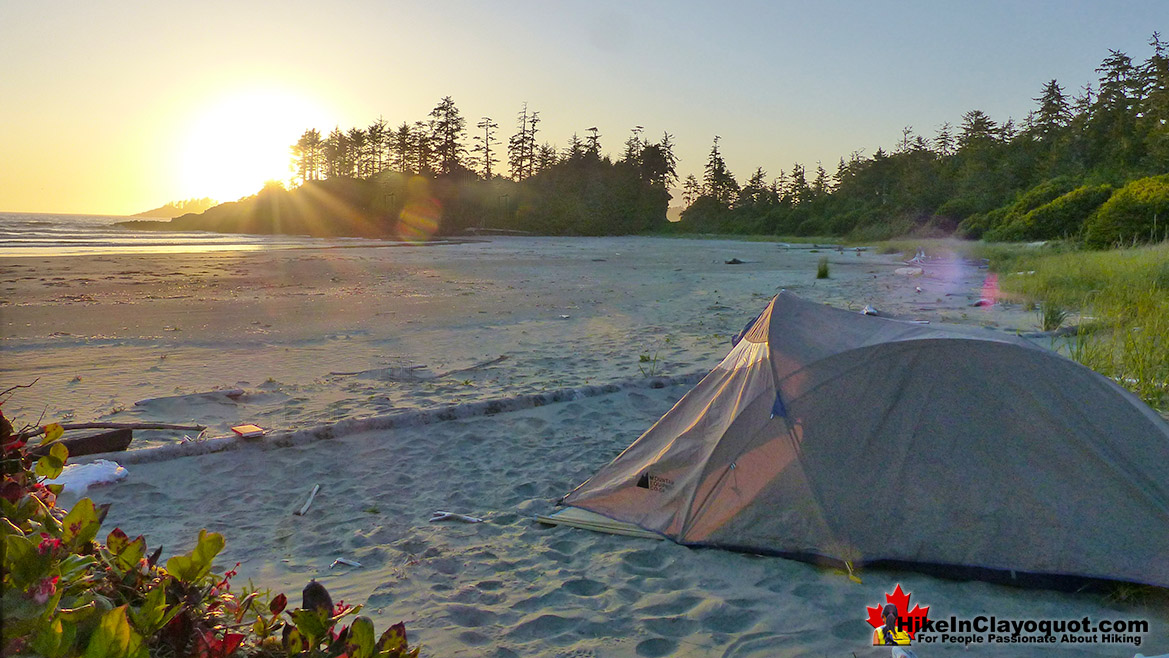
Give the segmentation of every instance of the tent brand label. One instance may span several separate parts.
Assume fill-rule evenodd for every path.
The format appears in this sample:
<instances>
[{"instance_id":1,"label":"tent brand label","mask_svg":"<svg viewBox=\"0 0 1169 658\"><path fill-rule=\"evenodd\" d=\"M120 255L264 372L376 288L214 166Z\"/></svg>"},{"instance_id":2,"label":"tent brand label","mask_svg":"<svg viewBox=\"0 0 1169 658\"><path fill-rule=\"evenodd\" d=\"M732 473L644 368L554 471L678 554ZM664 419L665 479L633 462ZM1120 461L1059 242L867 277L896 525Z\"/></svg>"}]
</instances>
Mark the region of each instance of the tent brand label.
<instances>
[{"instance_id":1,"label":"tent brand label","mask_svg":"<svg viewBox=\"0 0 1169 658\"><path fill-rule=\"evenodd\" d=\"M1094 620L1087 616L1077 619L1035 618L1001 618L994 615L981 615L969 617L928 618L929 606L915 605L911 611L909 605L911 594L902 590L899 583L893 593L885 593L886 604L866 608L868 615L866 620L873 629L873 644L960 644L965 646L984 644L1124 644L1140 647L1145 634L1149 633L1149 621L1144 619ZM892 606L896 607L896 619L891 630L885 614Z\"/></svg>"},{"instance_id":2,"label":"tent brand label","mask_svg":"<svg viewBox=\"0 0 1169 658\"><path fill-rule=\"evenodd\" d=\"M657 492L665 492L674 485L674 481L664 477L653 475L647 471L642 474L637 483L637 487L648 489Z\"/></svg>"}]
</instances>

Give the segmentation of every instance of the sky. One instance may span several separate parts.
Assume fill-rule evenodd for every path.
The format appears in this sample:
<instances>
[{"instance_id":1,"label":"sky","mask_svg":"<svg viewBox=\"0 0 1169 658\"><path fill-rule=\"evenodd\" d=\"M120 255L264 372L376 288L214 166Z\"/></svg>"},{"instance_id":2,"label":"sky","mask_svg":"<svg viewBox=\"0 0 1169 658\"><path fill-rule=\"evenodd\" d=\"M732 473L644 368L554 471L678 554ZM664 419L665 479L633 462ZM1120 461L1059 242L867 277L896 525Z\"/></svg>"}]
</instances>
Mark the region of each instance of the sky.
<instances>
[{"instance_id":1,"label":"sky","mask_svg":"<svg viewBox=\"0 0 1169 658\"><path fill-rule=\"evenodd\" d=\"M1169 3L1164 0L845 0L742 2L591 0L587 2L482 0L280 2L151 0L147 2L0 0L0 211L128 215L174 201L209 196L223 202L256 192L267 179L289 179L289 148L306 129L364 128L380 117L392 125L422 120L444 96L451 96L470 127L490 115L505 143L523 103L540 112L539 139L563 148L574 134L598 127L604 152L617 155L635 125L656 142L666 130L675 138L680 174L701 176L715 134L727 165L742 183L759 166L772 178L798 162L813 172L818 161L831 173L840 158L894 147L906 126L930 138L944 122L959 124L963 113L979 108L997 121L1024 120L1044 84L1055 78L1070 95L1098 77L1094 70L1113 48L1143 62L1153 30L1169 33Z\"/></svg>"}]
</instances>

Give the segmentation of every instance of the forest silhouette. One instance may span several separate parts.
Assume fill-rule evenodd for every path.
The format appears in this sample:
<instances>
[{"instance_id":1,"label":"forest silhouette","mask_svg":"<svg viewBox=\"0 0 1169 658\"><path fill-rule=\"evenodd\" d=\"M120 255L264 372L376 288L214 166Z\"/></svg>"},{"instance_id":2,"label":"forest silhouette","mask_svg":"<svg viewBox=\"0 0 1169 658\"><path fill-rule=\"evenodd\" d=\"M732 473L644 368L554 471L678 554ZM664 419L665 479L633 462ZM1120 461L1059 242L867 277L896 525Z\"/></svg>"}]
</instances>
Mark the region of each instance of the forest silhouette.
<instances>
[{"instance_id":1,"label":"forest silhouette","mask_svg":"<svg viewBox=\"0 0 1169 658\"><path fill-rule=\"evenodd\" d=\"M1098 79L1071 96L1054 78L1039 89L1035 108L1018 124L1012 118L999 122L978 109L967 111L956 125L945 123L929 138L907 126L893 149L841 158L831 175L819 162L813 171L799 163L773 177L759 167L741 183L722 160L718 135L714 137L701 181L694 174L679 182L674 137L666 132L656 142L635 126L616 158L604 153L598 129L588 128L560 148L539 138L540 114L524 105L516 115L514 132L503 141L497 121L483 116L471 129L450 97L443 98L425 119L391 126L381 118L365 128L335 129L326 136L311 128L290 148L295 176L290 189L272 182L256 195L166 222L127 222L136 228L425 239L474 231L519 231L549 235L597 235L671 232L841 237L853 240L876 240L908 235L965 237L1001 241L1072 239L1094 247L1161 241L1169 235L1169 53L1158 33L1152 33L1149 57L1138 63L1121 51L1111 51L1096 70ZM679 223L666 221L673 187L684 207Z\"/></svg>"}]
</instances>

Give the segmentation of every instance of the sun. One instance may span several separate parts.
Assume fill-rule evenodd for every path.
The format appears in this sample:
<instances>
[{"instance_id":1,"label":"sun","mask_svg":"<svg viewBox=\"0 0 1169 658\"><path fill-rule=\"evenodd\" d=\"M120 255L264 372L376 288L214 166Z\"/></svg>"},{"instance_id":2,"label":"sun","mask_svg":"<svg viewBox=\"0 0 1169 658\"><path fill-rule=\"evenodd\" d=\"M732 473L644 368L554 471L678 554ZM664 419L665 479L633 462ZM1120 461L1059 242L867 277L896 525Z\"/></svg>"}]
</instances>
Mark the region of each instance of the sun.
<instances>
[{"instance_id":1,"label":"sun","mask_svg":"<svg viewBox=\"0 0 1169 658\"><path fill-rule=\"evenodd\" d=\"M305 131L328 123L327 114L316 102L294 92L275 89L250 89L224 95L198 112L190 124L185 148L181 150L180 174L182 186L189 198L210 197L219 201L231 201L257 193L268 180L287 181L290 177L290 148Z\"/></svg>"}]
</instances>

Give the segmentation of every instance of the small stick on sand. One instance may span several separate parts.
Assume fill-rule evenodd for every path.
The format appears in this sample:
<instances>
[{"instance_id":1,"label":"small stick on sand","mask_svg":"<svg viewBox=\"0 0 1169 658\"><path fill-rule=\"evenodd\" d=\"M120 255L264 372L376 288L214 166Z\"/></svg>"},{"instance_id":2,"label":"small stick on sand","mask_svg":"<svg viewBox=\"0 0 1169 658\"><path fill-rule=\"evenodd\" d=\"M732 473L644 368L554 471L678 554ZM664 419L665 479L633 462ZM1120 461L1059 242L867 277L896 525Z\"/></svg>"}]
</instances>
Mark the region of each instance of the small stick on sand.
<instances>
[{"instance_id":1,"label":"small stick on sand","mask_svg":"<svg viewBox=\"0 0 1169 658\"><path fill-rule=\"evenodd\" d=\"M316 484L312 490L306 502L298 511L294 512L295 515L303 515L307 512L320 488L320 484Z\"/></svg>"}]
</instances>

